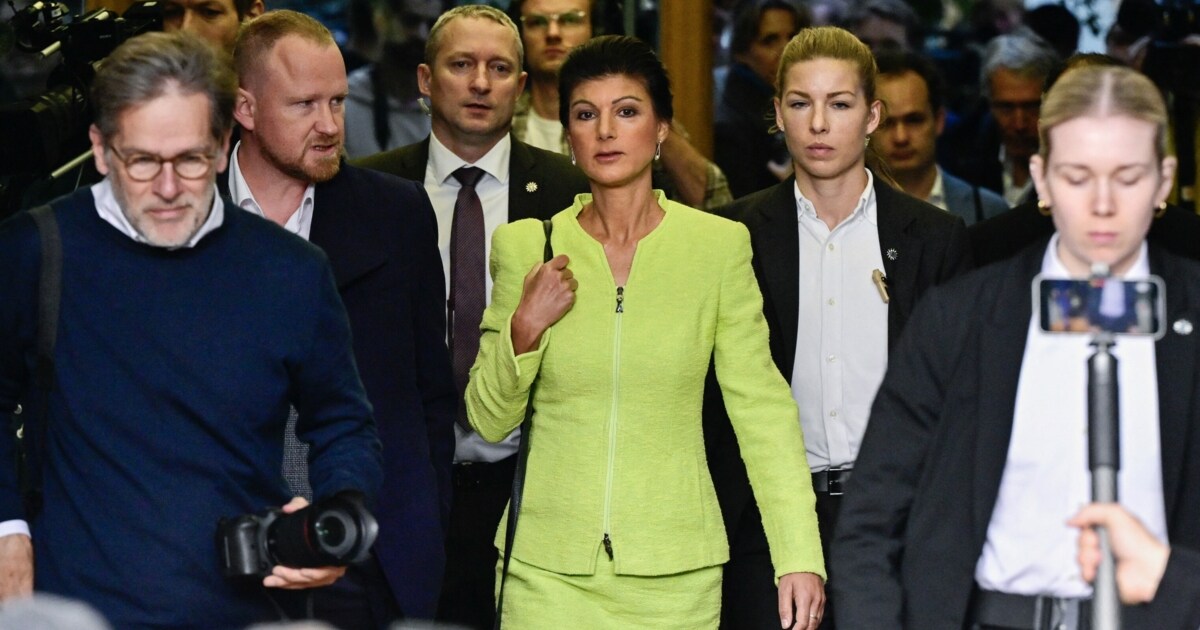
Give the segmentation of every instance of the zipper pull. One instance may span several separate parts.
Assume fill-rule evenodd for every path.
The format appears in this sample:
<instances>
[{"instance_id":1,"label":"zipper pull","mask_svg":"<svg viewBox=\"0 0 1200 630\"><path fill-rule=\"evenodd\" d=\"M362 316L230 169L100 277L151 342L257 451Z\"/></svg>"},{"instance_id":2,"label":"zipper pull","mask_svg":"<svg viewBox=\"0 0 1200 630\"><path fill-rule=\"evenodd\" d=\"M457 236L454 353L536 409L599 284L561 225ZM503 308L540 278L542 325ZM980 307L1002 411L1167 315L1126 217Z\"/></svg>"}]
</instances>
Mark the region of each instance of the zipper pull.
<instances>
[{"instance_id":1,"label":"zipper pull","mask_svg":"<svg viewBox=\"0 0 1200 630\"><path fill-rule=\"evenodd\" d=\"M623 287L617 287L616 306L615 313L623 313Z\"/></svg>"},{"instance_id":2,"label":"zipper pull","mask_svg":"<svg viewBox=\"0 0 1200 630\"><path fill-rule=\"evenodd\" d=\"M611 540L608 533L605 533L602 542L610 561L614 559L612 544Z\"/></svg>"}]
</instances>

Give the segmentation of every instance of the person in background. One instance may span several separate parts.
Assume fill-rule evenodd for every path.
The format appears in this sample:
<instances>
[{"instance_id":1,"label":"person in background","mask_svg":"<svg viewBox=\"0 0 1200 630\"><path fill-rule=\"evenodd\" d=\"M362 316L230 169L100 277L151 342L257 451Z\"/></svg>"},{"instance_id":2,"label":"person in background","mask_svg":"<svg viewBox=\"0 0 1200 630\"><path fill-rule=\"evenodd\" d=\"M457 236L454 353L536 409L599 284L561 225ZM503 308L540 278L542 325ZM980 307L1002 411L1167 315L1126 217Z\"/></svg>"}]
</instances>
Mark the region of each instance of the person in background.
<instances>
[{"instance_id":1,"label":"person in background","mask_svg":"<svg viewBox=\"0 0 1200 630\"><path fill-rule=\"evenodd\" d=\"M963 220L893 188L873 171L875 157L868 152L869 137L881 120L882 106L876 95L876 65L871 51L851 33L835 26L802 30L785 48L776 78L775 123L784 132L794 168L793 178L743 198L717 213L743 222L749 228L758 285L764 297L764 315L770 330L770 353L777 370L790 382L793 399L798 403L823 544L831 542L847 479L851 478L870 405L895 343L920 297L930 288L964 271L970 265ZM773 609L770 595L773 585L762 530L770 527L766 501L751 502L746 475L720 401L710 395L705 428L709 457L733 547L726 590L726 627L763 627ZM827 610L825 628L834 627Z\"/></svg>"},{"instance_id":2,"label":"person in background","mask_svg":"<svg viewBox=\"0 0 1200 630\"><path fill-rule=\"evenodd\" d=\"M1023 29L1014 33L997 37L988 42L983 58L981 72L981 89L989 107L972 121L964 121L952 136L947 137L942 155L955 156L945 164L949 171L973 184L987 188L1001 194L1010 207L1021 203L1033 190L1028 164L1030 157L1038 151L1038 111L1046 79L1057 69L1060 59L1051 47L1030 31Z\"/></svg>"},{"instance_id":3,"label":"person in background","mask_svg":"<svg viewBox=\"0 0 1200 630\"><path fill-rule=\"evenodd\" d=\"M574 49L562 66L559 115L578 166L588 176L592 189L552 218L554 259L541 263L546 234L540 221L523 221L496 229L492 250L493 298L482 323L484 334L466 395L471 424L487 439L500 441L523 421L527 403L534 406L525 487L504 595L502 626L518 628L561 628L584 623L601 627L716 628L719 621L722 568L729 555L716 497L706 470L701 417L704 382L712 359L764 514L778 586L773 626L816 629L823 613L823 567L803 440L786 384L769 361L768 336L750 262L749 240L744 227L669 200L651 187L652 164L671 131L672 99L666 71L649 45L630 37L604 35ZM506 539L501 526L497 546Z\"/></svg>"},{"instance_id":4,"label":"person in background","mask_svg":"<svg viewBox=\"0 0 1200 630\"><path fill-rule=\"evenodd\" d=\"M944 171L936 162L937 137L943 132L947 113L942 103L943 83L940 73L930 60L913 52L883 51L876 54L879 71L877 92L884 105L884 119L872 137L889 173L904 191L961 218L969 225L1004 212L1009 207L997 193L968 183Z\"/></svg>"},{"instance_id":5,"label":"person in background","mask_svg":"<svg viewBox=\"0 0 1200 630\"><path fill-rule=\"evenodd\" d=\"M841 24L867 45L874 52L887 50L920 51L924 49L924 36L922 26L916 13L910 5L903 0L854 0L850 5L850 10Z\"/></svg>"},{"instance_id":6,"label":"person in background","mask_svg":"<svg viewBox=\"0 0 1200 630\"><path fill-rule=\"evenodd\" d=\"M597 11L596 0L517 0L509 7L514 20L521 24L521 32L527 56L526 65L529 69L529 92L519 100L513 122L513 136L537 148L568 154L567 139L558 121L558 71L570 50L587 41L594 35L593 20ZM656 178L656 187L666 189L673 198L694 207L710 209L729 202L732 198L726 178L718 166L701 155L690 143L684 131L676 126L662 148L662 157L655 167L660 174Z\"/></svg>"},{"instance_id":7,"label":"person in background","mask_svg":"<svg viewBox=\"0 0 1200 630\"><path fill-rule=\"evenodd\" d=\"M348 77L349 89L345 107L346 133L345 147L348 158L359 158L418 142L430 133L430 120L427 106L420 102L420 94L413 68L423 61L428 29L441 12L439 0L385 0L373 9L380 43L376 61L351 72Z\"/></svg>"},{"instance_id":8,"label":"person in background","mask_svg":"<svg viewBox=\"0 0 1200 630\"><path fill-rule=\"evenodd\" d=\"M726 175L733 197L740 197L775 184L790 174L790 159L781 133L774 129L771 100L774 92L773 84L781 53L786 44L800 29L811 25L811 16L806 9L787 0L757 0L745 4L735 15L732 33L731 51L733 59L721 88L716 110L714 129L714 161Z\"/></svg>"},{"instance_id":9,"label":"person in background","mask_svg":"<svg viewBox=\"0 0 1200 630\"><path fill-rule=\"evenodd\" d=\"M524 81L522 43L515 24L505 13L488 6L466 5L444 13L430 30L424 63L417 68L419 90L430 100L432 133L423 141L363 159L360 165L423 183L437 215L438 243L445 272L448 327L458 404L453 475L453 501L446 534L446 566L436 620L481 630L494 627L496 549L492 540L511 492L519 432L498 445L486 442L468 425L462 395L479 346L480 324L488 297L487 258L494 230L502 224L524 218L550 218L588 188L586 178L566 157L530 146L511 136L513 111Z\"/></svg>"},{"instance_id":10,"label":"person in background","mask_svg":"<svg viewBox=\"0 0 1200 630\"><path fill-rule=\"evenodd\" d=\"M239 27L245 22L263 13L265 9L264 0L163 0L163 28L165 32L187 31L197 35L225 51L231 53L237 37Z\"/></svg>"},{"instance_id":11,"label":"person in background","mask_svg":"<svg viewBox=\"0 0 1200 630\"><path fill-rule=\"evenodd\" d=\"M1146 241L1147 230L1170 191L1176 163L1166 152L1167 113L1162 99L1148 78L1123 67L1085 67L1065 73L1044 98L1040 115L1040 149L1029 165L1040 198L1051 210L1057 232L1010 258L931 291L919 305L897 347L875 400L833 546L837 614L855 628L1014 628L1018 630L1079 628L1092 591L1076 566L1077 532L1066 522L1090 494L1087 455L1087 378L1090 337L1042 332L1029 288L1037 275L1051 279L1088 278L1100 263L1117 279L1136 280L1155 274L1164 280L1167 301L1164 338L1122 337L1117 341L1121 467L1117 494L1157 538L1180 548L1200 549L1200 456L1200 384L1194 378L1200 347L1192 322L1200 310L1200 263L1175 256ZM1124 609L1125 629L1169 628L1156 609L1136 607Z\"/></svg>"}]
</instances>

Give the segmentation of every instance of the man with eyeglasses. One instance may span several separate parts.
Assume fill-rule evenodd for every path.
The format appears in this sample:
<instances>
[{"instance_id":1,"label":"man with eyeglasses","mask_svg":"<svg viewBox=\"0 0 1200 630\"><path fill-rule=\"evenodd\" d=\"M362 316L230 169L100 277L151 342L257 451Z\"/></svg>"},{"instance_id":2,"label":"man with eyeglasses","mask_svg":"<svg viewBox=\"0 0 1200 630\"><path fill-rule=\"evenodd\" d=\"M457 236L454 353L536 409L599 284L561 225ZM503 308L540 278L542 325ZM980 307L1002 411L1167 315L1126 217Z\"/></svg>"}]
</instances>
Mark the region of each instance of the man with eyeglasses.
<instances>
[{"instance_id":1,"label":"man with eyeglasses","mask_svg":"<svg viewBox=\"0 0 1200 630\"><path fill-rule=\"evenodd\" d=\"M218 181L236 206L267 218L320 247L329 258L352 326L356 362L374 410L383 448L384 478L376 512L381 530L371 558L350 568L344 580L313 593L314 617L352 629L386 628L399 618L428 619L435 615L445 560L443 524L449 513L456 397L445 339L444 278L437 243L437 222L427 194L417 182L345 164L342 158L347 79L343 58L330 31L315 19L292 10L269 11L242 28L233 56L241 87L233 114L242 129L241 140L232 152L228 176ZM288 465L283 472L301 493L308 488L302 465Z\"/></svg>"},{"instance_id":2,"label":"man with eyeglasses","mask_svg":"<svg viewBox=\"0 0 1200 630\"><path fill-rule=\"evenodd\" d=\"M598 7L596 0L514 0L509 11L521 25L522 42L525 48L529 91L521 96L514 113L512 132L514 137L538 148L567 155L569 149L559 117L558 72L569 51L592 38ZM726 177L718 166L703 156L691 145L682 129L675 124L661 148L661 161L656 162L654 187L665 189L672 198L696 208L713 209L733 200Z\"/></svg>"},{"instance_id":3,"label":"man with eyeglasses","mask_svg":"<svg viewBox=\"0 0 1200 630\"><path fill-rule=\"evenodd\" d=\"M148 33L122 43L96 74L91 94L96 116L90 135L96 166L105 179L50 204L62 256L43 260L42 231L27 212L0 224L0 423L23 419L28 471L41 481L42 509L27 513L16 477L14 434L0 433L0 600L27 594L34 589L82 600L94 606L117 628L233 628L275 618L287 591L327 585L341 577L345 568L275 568L267 577L238 582L224 579L214 538L218 520L280 506L292 513L306 503L291 496L280 475L283 434L290 404L299 409L298 436L311 445L310 475L316 500L349 491L370 502L381 482L379 446L369 404L355 368L349 326L328 262L319 250L260 217L231 209L216 193L215 176L225 168L236 83L233 71L214 48L191 33ZM38 309L42 264L62 287L57 318L42 318ZM43 352L38 327L46 321L58 335L51 352Z\"/></svg>"}]
</instances>

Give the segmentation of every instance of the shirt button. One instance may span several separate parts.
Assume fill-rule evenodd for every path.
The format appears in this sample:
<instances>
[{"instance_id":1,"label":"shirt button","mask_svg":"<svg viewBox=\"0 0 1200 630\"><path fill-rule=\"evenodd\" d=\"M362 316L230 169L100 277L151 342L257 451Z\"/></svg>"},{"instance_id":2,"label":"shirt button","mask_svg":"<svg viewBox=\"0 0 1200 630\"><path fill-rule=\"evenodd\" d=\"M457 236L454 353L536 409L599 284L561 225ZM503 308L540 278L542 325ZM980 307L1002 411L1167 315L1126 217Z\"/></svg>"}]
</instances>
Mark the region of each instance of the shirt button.
<instances>
[{"instance_id":1,"label":"shirt button","mask_svg":"<svg viewBox=\"0 0 1200 630\"><path fill-rule=\"evenodd\" d=\"M827 245L828 249L828 250L832 252L833 250L834 252L835 248L834 244L831 243Z\"/></svg>"},{"instance_id":2,"label":"shirt button","mask_svg":"<svg viewBox=\"0 0 1200 630\"><path fill-rule=\"evenodd\" d=\"M831 354L827 356L827 361L831 363L836 362L836 356Z\"/></svg>"},{"instance_id":3,"label":"shirt button","mask_svg":"<svg viewBox=\"0 0 1200 630\"><path fill-rule=\"evenodd\" d=\"M836 302L834 298L829 298L827 301L828 305L833 306L837 303Z\"/></svg>"},{"instance_id":4,"label":"shirt button","mask_svg":"<svg viewBox=\"0 0 1200 630\"><path fill-rule=\"evenodd\" d=\"M838 413L837 410L833 410L828 414L832 417L837 417Z\"/></svg>"}]
</instances>

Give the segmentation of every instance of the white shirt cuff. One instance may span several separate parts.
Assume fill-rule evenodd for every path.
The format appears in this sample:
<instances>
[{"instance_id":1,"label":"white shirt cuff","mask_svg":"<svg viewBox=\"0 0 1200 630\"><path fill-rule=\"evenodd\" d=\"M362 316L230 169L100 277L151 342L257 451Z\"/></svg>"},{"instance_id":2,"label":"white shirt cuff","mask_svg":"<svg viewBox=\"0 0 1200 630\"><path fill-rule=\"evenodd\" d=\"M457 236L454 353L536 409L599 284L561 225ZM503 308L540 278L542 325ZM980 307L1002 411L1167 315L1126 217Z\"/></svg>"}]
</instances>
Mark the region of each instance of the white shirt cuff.
<instances>
[{"instance_id":1,"label":"white shirt cuff","mask_svg":"<svg viewBox=\"0 0 1200 630\"><path fill-rule=\"evenodd\" d=\"M9 520L0 522L0 537L17 534L22 534L28 537L31 536L27 521L22 520Z\"/></svg>"}]
</instances>

